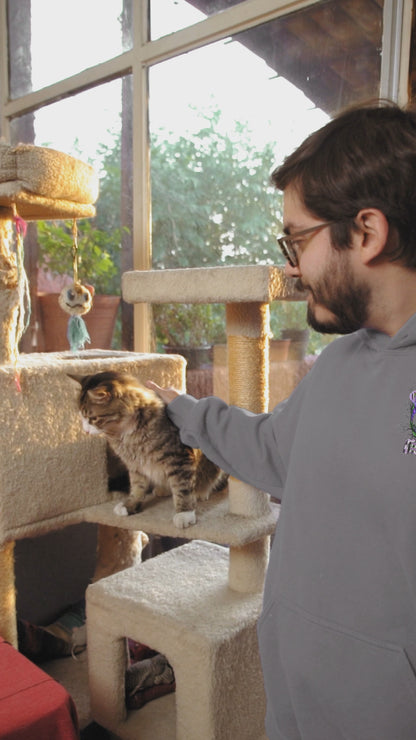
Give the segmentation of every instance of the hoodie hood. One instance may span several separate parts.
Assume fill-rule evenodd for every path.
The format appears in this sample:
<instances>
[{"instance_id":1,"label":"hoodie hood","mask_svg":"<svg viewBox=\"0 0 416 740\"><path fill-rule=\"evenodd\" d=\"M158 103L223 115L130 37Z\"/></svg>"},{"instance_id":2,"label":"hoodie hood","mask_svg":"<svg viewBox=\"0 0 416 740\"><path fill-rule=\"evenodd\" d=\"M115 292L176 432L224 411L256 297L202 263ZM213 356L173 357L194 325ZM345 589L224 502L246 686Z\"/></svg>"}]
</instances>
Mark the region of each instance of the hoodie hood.
<instances>
[{"instance_id":1,"label":"hoodie hood","mask_svg":"<svg viewBox=\"0 0 416 740\"><path fill-rule=\"evenodd\" d=\"M413 314L408 320L399 330L396 334L391 337L383 332L371 329L362 329L357 332L357 338L360 338L367 346L376 351L402 349L408 347L412 347L416 345L416 314Z\"/></svg>"}]
</instances>

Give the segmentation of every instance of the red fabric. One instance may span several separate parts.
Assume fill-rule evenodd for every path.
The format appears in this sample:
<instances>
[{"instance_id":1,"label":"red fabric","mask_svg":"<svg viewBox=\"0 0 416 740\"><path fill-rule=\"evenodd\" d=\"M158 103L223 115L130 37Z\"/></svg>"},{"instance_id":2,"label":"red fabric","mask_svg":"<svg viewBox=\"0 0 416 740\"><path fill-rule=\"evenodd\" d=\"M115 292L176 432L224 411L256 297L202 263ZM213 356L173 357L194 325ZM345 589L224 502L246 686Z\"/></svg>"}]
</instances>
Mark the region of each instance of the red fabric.
<instances>
[{"instance_id":1,"label":"red fabric","mask_svg":"<svg viewBox=\"0 0 416 740\"><path fill-rule=\"evenodd\" d=\"M78 720L74 703L67 691L43 671L28 660L0 637L0 738L10 740L79 740Z\"/></svg>"}]
</instances>

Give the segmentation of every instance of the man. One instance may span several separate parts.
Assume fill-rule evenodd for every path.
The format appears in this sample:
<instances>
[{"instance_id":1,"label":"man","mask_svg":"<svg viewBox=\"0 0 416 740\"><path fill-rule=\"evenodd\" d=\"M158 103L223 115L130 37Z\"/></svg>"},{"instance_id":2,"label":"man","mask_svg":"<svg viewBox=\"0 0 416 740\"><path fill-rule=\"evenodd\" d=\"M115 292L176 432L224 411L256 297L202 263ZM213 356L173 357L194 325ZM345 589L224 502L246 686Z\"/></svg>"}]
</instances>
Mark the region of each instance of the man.
<instances>
[{"instance_id":1,"label":"man","mask_svg":"<svg viewBox=\"0 0 416 740\"><path fill-rule=\"evenodd\" d=\"M309 323L320 331L346 334L327 347L291 396L271 413L255 415L214 398L198 400L153 386L167 403L169 416L179 428L183 442L199 448L228 472L282 499L282 507L271 554L258 633L268 703L266 725L269 740L416 740L416 115L389 104L348 110L311 136L271 175L276 187L284 191L284 236L279 240L287 260L286 273L307 291Z\"/></svg>"}]
</instances>

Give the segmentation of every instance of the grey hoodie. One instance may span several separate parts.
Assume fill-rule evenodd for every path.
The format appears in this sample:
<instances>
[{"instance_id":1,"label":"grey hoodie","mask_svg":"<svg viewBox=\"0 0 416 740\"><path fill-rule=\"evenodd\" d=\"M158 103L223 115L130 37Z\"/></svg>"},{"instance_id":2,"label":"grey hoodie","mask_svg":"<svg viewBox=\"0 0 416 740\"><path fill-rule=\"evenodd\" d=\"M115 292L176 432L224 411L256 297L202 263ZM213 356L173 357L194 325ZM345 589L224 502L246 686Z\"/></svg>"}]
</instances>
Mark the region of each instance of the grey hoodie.
<instances>
[{"instance_id":1,"label":"grey hoodie","mask_svg":"<svg viewBox=\"0 0 416 740\"><path fill-rule=\"evenodd\" d=\"M416 740L416 391L416 314L392 337L366 329L335 341L325 350L291 396L271 413L255 415L214 398L198 400L182 395L169 404L168 412L186 444L203 449L207 456L235 476L282 499L282 507L271 554L258 633L268 705L266 723L269 740Z\"/></svg>"}]
</instances>

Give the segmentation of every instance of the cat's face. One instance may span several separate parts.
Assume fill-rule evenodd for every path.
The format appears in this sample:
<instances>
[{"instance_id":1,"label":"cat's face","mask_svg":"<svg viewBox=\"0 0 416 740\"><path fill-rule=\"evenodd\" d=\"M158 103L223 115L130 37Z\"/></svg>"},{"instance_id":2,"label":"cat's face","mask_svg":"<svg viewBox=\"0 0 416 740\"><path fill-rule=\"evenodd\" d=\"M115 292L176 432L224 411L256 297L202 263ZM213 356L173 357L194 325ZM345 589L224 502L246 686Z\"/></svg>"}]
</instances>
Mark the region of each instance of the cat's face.
<instances>
[{"instance_id":1,"label":"cat's face","mask_svg":"<svg viewBox=\"0 0 416 740\"><path fill-rule=\"evenodd\" d=\"M82 378L70 376L81 384L81 390L79 398L79 405L83 429L89 434L103 434L113 437L118 437L124 432L131 422L138 409L143 405L147 405L153 401L156 395L146 389L133 377L126 374L108 371L88 376Z\"/></svg>"},{"instance_id":2,"label":"cat's face","mask_svg":"<svg viewBox=\"0 0 416 740\"><path fill-rule=\"evenodd\" d=\"M92 435L99 435L103 433L98 426L94 426L93 422L89 420L88 416L84 415L84 414L80 409L80 413L82 428L85 433Z\"/></svg>"}]
</instances>

